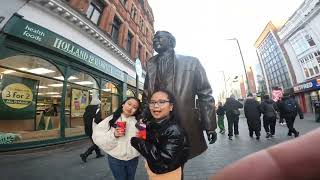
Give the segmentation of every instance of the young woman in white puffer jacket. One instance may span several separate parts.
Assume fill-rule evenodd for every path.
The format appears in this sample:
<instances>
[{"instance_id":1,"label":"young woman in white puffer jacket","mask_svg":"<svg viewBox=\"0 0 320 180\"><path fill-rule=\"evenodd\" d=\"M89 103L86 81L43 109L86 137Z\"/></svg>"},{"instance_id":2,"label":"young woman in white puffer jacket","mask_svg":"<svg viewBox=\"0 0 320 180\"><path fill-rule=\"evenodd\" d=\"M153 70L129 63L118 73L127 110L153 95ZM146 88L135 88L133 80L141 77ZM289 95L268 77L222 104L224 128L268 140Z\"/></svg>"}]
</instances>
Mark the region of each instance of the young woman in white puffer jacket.
<instances>
[{"instance_id":1,"label":"young woman in white puffer jacket","mask_svg":"<svg viewBox=\"0 0 320 180\"><path fill-rule=\"evenodd\" d=\"M139 154L137 150L131 146L130 141L131 138L137 136L138 129L134 126L137 122L137 117L139 114L140 100L134 97L128 97L121 105L112 115L108 117L98 124L93 123L93 131L92 138L96 145L108 154L108 163L113 175L116 180L134 180L136 170L138 163L138 158ZM125 127L121 127L120 124L125 122Z\"/></svg>"}]
</instances>

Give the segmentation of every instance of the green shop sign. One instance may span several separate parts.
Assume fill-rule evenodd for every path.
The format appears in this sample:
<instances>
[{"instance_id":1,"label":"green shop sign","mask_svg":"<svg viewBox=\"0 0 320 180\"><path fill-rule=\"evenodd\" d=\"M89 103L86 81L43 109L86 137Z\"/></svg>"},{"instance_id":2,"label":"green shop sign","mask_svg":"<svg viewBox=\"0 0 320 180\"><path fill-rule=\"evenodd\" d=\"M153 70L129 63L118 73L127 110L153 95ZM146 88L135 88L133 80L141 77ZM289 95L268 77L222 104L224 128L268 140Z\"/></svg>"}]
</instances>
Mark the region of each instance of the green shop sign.
<instances>
[{"instance_id":1,"label":"green shop sign","mask_svg":"<svg viewBox=\"0 0 320 180\"><path fill-rule=\"evenodd\" d=\"M57 52L63 54L79 61L108 74L124 82L124 73L119 69L109 63L105 60L69 40L68 40L63 37L40 26L14 15L8 22L4 29L4 32L10 35L32 42L48 48Z\"/></svg>"}]
</instances>

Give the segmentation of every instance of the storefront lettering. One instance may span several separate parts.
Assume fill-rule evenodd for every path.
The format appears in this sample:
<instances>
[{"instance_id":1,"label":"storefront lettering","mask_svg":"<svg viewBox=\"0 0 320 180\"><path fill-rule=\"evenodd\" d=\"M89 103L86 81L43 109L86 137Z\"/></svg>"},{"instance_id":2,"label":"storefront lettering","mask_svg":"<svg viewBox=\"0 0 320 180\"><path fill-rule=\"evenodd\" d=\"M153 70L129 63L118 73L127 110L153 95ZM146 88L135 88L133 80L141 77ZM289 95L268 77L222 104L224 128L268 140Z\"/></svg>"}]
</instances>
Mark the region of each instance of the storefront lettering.
<instances>
[{"instance_id":1,"label":"storefront lettering","mask_svg":"<svg viewBox=\"0 0 320 180\"><path fill-rule=\"evenodd\" d=\"M309 83L302 84L294 87L294 91L298 91L306 89L313 87L313 83L311 82L307 82Z\"/></svg>"},{"instance_id":2,"label":"storefront lettering","mask_svg":"<svg viewBox=\"0 0 320 180\"><path fill-rule=\"evenodd\" d=\"M42 41L42 37L46 36L44 35L46 34L38 29L36 29L29 27L27 24L25 28L24 27L25 31L23 32L23 36L25 36L29 38L33 39L40 42Z\"/></svg>"},{"instance_id":3,"label":"storefront lettering","mask_svg":"<svg viewBox=\"0 0 320 180\"><path fill-rule=\"evenodd\" d=\"M4 32L11 35L36 43L44 47L46 47L70 57L75 57L76 60L84 62L88 65L94 68L104 72L113 76L114 77L123 81L124 79L124 73L115 66L109 63L105 60L84 48L69 40L42 27L23 19L19 17L14 16L10 21L15 23L10 23L4 28ZM113 73L113 72L115 68L117 73Z\"/></svg>"},{"instance_id":4,"label":"storefront lettering","mask_svg":"<svg viewBox=\"0 0 320 180\"><path fill-rule=\"evenodd\" d=\"M63 51L69 54L85 61L95 66L103 69L110 73L111 71L111 66L106 63L102 62L104 61L93 55L88 53L85 51L78 48L70 43L69 43L58 38L55 38L55 40L53 46L55 48Z\"/></svg>"}]
</instances>

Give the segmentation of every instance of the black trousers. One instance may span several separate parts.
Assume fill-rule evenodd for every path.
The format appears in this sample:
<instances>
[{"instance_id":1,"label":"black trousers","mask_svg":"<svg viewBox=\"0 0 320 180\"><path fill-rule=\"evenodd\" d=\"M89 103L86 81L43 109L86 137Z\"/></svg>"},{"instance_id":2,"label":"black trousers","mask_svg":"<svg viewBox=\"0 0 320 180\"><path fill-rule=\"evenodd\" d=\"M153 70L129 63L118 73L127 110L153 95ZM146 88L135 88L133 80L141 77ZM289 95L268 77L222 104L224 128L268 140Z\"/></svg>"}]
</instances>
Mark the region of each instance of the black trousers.
<instances>
[{"instance_id":1,"label":"black trousers","mask_svg":"<svg viewBox=\"0 0 320 180\"><path fill-rule=\"evenodd\" d=\"M252 137L254 132L256 136L257 137L261 136L260 132L261 131L256 129L258 128L255 128L251 127L248 123L249 135L251 137ZM260 125L261 127L261 124Z\"/></svg>"},{"instance_id":2,"label":"black trousers","mask_svg":"<svg viewBox=\"0 0 320 180\"><path fill-rule=\"evenodd\" d=\"M239 116L229 115L227 115L228 127L228 136L233 136L233 131L235 135L238 135L239 133L238 127L239 121Z\"/></svg>"},{"instance_id":3,"label":"black trousers","mask_svg":"<svg viewBox=\"0 0 320 180\"><path fill-rule=\"evenodd\" d=\"M292 133L295 134L297 134L297 132L295 128L294 129L295 115L294 117L292 116L288 116L290 117L285 117L286 122L289 132L288 130L288 135L292 135Z\"/></svg>"},{"instance_id":4,"label":"black trousers","mask_svg":"<svg viewBox=\"0 0 320 180\"><path fill-rule=\"evenodd\" d=\"M269 117L263 116L263 125L266 132L267 133L271 133L273 136L275 133L276 117Z\"/></svg>"}]
</instances>

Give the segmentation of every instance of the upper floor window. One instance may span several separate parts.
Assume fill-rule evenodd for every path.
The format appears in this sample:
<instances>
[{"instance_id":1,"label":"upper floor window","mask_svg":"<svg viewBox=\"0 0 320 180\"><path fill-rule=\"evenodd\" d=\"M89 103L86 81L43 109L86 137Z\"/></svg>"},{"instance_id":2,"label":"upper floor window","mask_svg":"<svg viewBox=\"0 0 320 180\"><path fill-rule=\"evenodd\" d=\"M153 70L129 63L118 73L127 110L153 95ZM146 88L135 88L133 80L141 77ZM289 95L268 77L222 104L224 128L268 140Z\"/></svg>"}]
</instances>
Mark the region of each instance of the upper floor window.
<instances>
[{"instance_id":1,"label":"upper floor window","mask_svg":"<svg viewBox=\"0 0 320 180\"><path fill-rule=\"evenodd\" d=\"M120 19L116 16L114 16L114 19L112 24L111 35L114 42L118 44L118 40L119 32L121 24L121 23Z\"/></svg>"},{"instance_id":2,"label":"upper floor window","mask_svg":"<svg viewBox=\"0 0 320 180\"><path fill-rule=\"evenodd\" d=\"M141 58L140 54L141 55L142 46L139 42L137 50L137 56L140 60Z\"/></svg>"},{"instance_id":3,"label":"upper floor window","mask_svg":"<svg viewBox=\"0 0 320 180\"><path fill-rule=\"evenodd\" d=\"M127 0L120 0L120 1L124 6L126 4Z\"/></svg>"},{"instance_id":4,"label":"upper floor window","mask_svg":"<svg viewBox=\"0 0 320 180\"><path fill-rule=\"evenodd\" d=\"M93 23L98 24L99 20L103 10L104 6L104 4L97 0L93 0L89 5L88 9L86 13L86 15Z\"/></svg>"},{"instance_id":5,"label":"upper floor window","mask_svg":"<svg viewBox=\"0 0 320 180\"><path fill-rule=\"evenodd\" d=\"M140 31L143 32L144 26L144 22L142 18L140 21Z\"/></svg>"},{"instance_id":6,"label":"upper floor window","mask_svg":"<svg viewBox=\"0 0 320 180\"><path fill-rule=\"evenodd\" d=\"M135 19L137 13L137 9L133 6L131 7L131 11L130 15L133 20Z\"/></svg>"},{"instance_id":7,"label":"upper floor window","mask_svg":"<svg viewBox=\"0 0 320 180\"><path fill-rule=\"evenodd\" d=\"M129 32L128 33L127 42L126 46L126 50L130 53L131 51L131 47L133 35Z\"/></svg>"},{"instance_id":8,"label":"upper floor window","mask_svg":"<svg viewBox=\"0 0 320 180\"><path fill-rule=\"evenodd\" d=\"M305 38L310 46L315 46L316 45L312 37L308 34L304 36L306 37Z\"/></svg>"}]
</instances>

